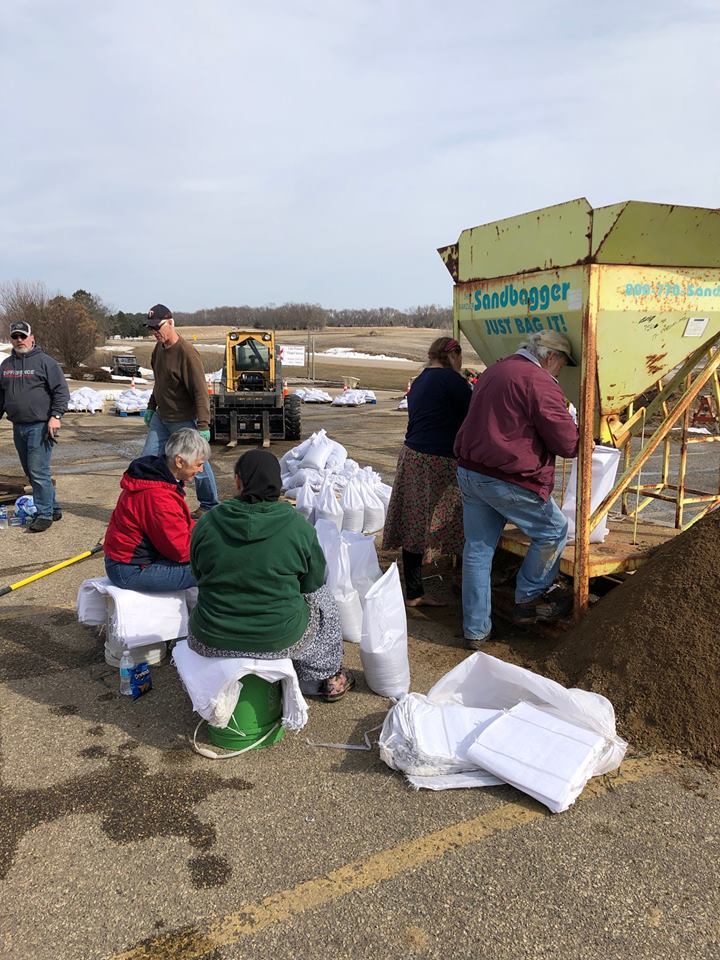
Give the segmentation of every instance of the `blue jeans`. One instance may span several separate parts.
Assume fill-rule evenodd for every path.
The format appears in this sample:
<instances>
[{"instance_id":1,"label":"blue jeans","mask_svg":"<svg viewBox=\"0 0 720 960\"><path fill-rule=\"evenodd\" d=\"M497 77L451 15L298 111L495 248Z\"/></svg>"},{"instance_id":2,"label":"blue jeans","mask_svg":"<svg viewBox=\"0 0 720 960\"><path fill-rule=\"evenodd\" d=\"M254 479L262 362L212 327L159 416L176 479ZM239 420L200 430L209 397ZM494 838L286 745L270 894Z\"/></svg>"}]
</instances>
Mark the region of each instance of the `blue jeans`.
<instances>
[{"instance_id":1,"label":"blue jeans","mask_svg":"<svg viewBox=\"0 0 720 960\"><path fill-rule=\"evenodd\" d=\"M551 497L546 502L538 495L520 486L459 467L457 476L462 496L465 543L463 558L463 583L462 587L464 634L467 639L481 639L491 632L491 568L496 547L506 522L514 523L532 541L517 576L515 602L522 603L538 598L551 586L559 570L561 555L567 540L568 522Z\"/></svg>"},{"instance_id":2,"label":"blue jeans","mask_svg":"<svg viewBox=\"0 0 720 960\"><path fill-rule=\"evenodd\" d=\"M165 560L160 560L143 567L137 565L121 563L105 557L105 568L108 577L114 585L122 589L128 589L150 594L180 591L197 585L189 564L180 564Z\"/></svg>"},{"instance_id":3,"label":"blue jeans","mask_svg":"<svg viewBox=\"0 0 720 960\"><path fill-rule=\"evenodd\" d=\"M13 436L15 445L23 470L28 477L32 486L33 500L39 517L52 519L53 511L62 509L56 498L51 476L50 466L53 447L49 441L46 420L29 423L13 423Z\"/></svg>"},{"instance_id":4,"label":"blue jeans","mask_svg":"<svg viewBox=\"0 0 720 960\"><path fill-rule=\"evenodd\" d=\"M159 456L163 454L166 442L170 435L183 428L197 429L196 421L183 421L175 422L163 421L156 412L151 419L148 429L148 433L141 456L147 456L152 455ZM215 479L210 463L206 461L203 471L196 475L195 480L196 493L201 506L206 509L210 509L219 503L218 493Z\"/></svg>"}]
</instances>

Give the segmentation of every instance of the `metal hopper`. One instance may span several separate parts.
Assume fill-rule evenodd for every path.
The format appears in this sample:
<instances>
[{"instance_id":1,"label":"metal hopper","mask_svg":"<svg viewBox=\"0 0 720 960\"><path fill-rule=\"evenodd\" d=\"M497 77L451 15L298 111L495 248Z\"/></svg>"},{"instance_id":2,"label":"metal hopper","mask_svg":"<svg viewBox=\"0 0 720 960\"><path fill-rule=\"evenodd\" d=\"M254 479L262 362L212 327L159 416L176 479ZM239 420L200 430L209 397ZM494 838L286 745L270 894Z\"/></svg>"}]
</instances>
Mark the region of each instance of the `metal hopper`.
<instances>
[{"instance_id":1,"label":"metal hopper","mask_svg":"<svg viewBox=\"0 0 720 960\"><path fill-rule=\"evenodd\" d=\"M454 295L455 335L464 334L487 365L513 352L530 333L550 328L567 334L581 366L562 370L560 381L569 399L578 408L581 437L579 461L580 492L576 517L577 540L564 556L562 569L574 577L577 616L588 606L588 580L595 575L636 569L652 547L684 526L686 505L693 505L691 523L720 503L720 492L686 491L684 481L688 444L702 439L688 433L690 413L707 384L711 384L717 409L720 405L717 370L720 359L720 210L630 201L594 209L584 198L462 231L457 243L438 250L455 282ZM624 513L635 515L655 497L676 504L675 528L660 528L636 523L612 530L608 544L590 548L589 535L601 516L620 499ZM614 490L590 517L590 463L593 437L625 449L625 469ZM643 465L661 444L665 444L662 482L647 486L638 478ZM670 430L679 422L683 428L676 482L672 484ZM516 531L507 531L502 544L518 553L524 550L524 538ZM643 498L633 512L627 503L630 491ZM659 390L652 402L638 401L651 388ZM633 453L633 437L641 437L640 453ZM715 434L702 442L720 440Z\"/></svg>"}]
</instances>

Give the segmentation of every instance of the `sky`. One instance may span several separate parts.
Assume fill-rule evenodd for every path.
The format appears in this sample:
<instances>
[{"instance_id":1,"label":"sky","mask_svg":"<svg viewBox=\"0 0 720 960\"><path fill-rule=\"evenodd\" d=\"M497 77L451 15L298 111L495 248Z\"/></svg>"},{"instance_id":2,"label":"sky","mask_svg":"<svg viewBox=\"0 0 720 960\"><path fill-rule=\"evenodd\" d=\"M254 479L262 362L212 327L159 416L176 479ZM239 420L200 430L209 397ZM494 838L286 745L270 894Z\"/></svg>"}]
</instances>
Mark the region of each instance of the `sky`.
<instances>
[{"instance_id":1,"label":"sky","mask_svg":"<svg viewBox=\"0 0 720 960\"><path fill-rule=\"evenodd\" d=\"M2 0L0 15L0 281L42 281L52 293L84 288L98 295L112 308L138 312L159 301L180 312L221 305L311 302L330 308L451 304L451 280L436 251L468 227L583 196L595 207L630 199L720 207L720 0L506 0L502 3L476 0L254 0Z\"/></svg>"}]
</instances>

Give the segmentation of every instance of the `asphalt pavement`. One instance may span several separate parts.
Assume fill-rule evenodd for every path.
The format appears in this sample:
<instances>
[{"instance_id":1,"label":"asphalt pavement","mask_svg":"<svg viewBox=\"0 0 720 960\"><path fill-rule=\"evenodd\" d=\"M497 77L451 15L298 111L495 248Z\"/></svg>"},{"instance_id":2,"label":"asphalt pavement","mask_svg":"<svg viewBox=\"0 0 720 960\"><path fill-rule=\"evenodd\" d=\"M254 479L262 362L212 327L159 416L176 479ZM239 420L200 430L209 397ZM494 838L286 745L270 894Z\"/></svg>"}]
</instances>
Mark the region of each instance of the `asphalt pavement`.
<instances>
[{"instance_id":1,"label":"asphalt pavement","mask_svg":"<svg viewBox=\"0 0 720 960\"><path fill-rule=\"evenodd\" d=\"M366 689L356 647L347 646L347 663L359 670L358 689L337 704L312 703L308 728L269 749L222 762L194 755L187 740L197 721L172 665L153 669L154 691L134 703L119 695L117 671L105 664L101 639L76 621L75 598L82 579L103 573L101 560L94 557L0 599L0 956L5 960L134 960L392 956L498 960L526 958L720 958L720 892L716 865L720 856L720 776L678 755L640 755L632 744L619 773L593 781L570 811L556 816L509 787L439 792L414 791L372 751L326 749L307 742L363 743L363 735L380 724L390 704ZM0 532L0 583L8 583L87 549L100 539L114 504L123 465L142 448L143 419L69 414L56 453L56 477L66 516L45 534L33 536L18 528ZM376 406L354 410L304 409L307 428L323 425L360 461L391 477L406 422L386 393ZM450 602L443 611L410 611L409 622L412 689L421 692L467 655L456 638L460 611L446 581L435 586ZM230 495L235 452L220 450L213 456L222 494ZM0 422L0 473L13 468L14 460L8 423ZM516 639L507 633L489 651L513 659Z\"/></svg>"}]
</instances>

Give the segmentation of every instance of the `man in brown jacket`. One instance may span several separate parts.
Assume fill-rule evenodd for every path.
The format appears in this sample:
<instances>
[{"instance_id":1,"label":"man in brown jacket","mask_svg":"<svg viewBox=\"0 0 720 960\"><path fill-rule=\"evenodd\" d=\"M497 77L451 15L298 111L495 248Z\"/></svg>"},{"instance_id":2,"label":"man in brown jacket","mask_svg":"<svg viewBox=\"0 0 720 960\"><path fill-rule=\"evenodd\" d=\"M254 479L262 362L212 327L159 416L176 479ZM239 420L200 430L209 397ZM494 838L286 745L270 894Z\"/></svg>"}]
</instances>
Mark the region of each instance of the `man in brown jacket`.
<instances>
[{"instance_id":1,"label":"man in brown jacket","mask_svg":"<svg viewBox=\"0 0 720 960\"><path fill-rule=\"evenodd\" d=\"M209 421L210 416L209 399L203 366L197 350L178 334L170 309L162 304L157 304L149 310L146 326L155 335L156 343L151 359L151 365L155 376L154 386L145 415L148 433L141 456L162 456L169 435L183 428L194 428L209 442L210 438ZM219 503L216 483L210 463L206 461L203 470L195 476L196 492L200 505L193 515L195 519Z\"/></svg>"}]
</instances>

